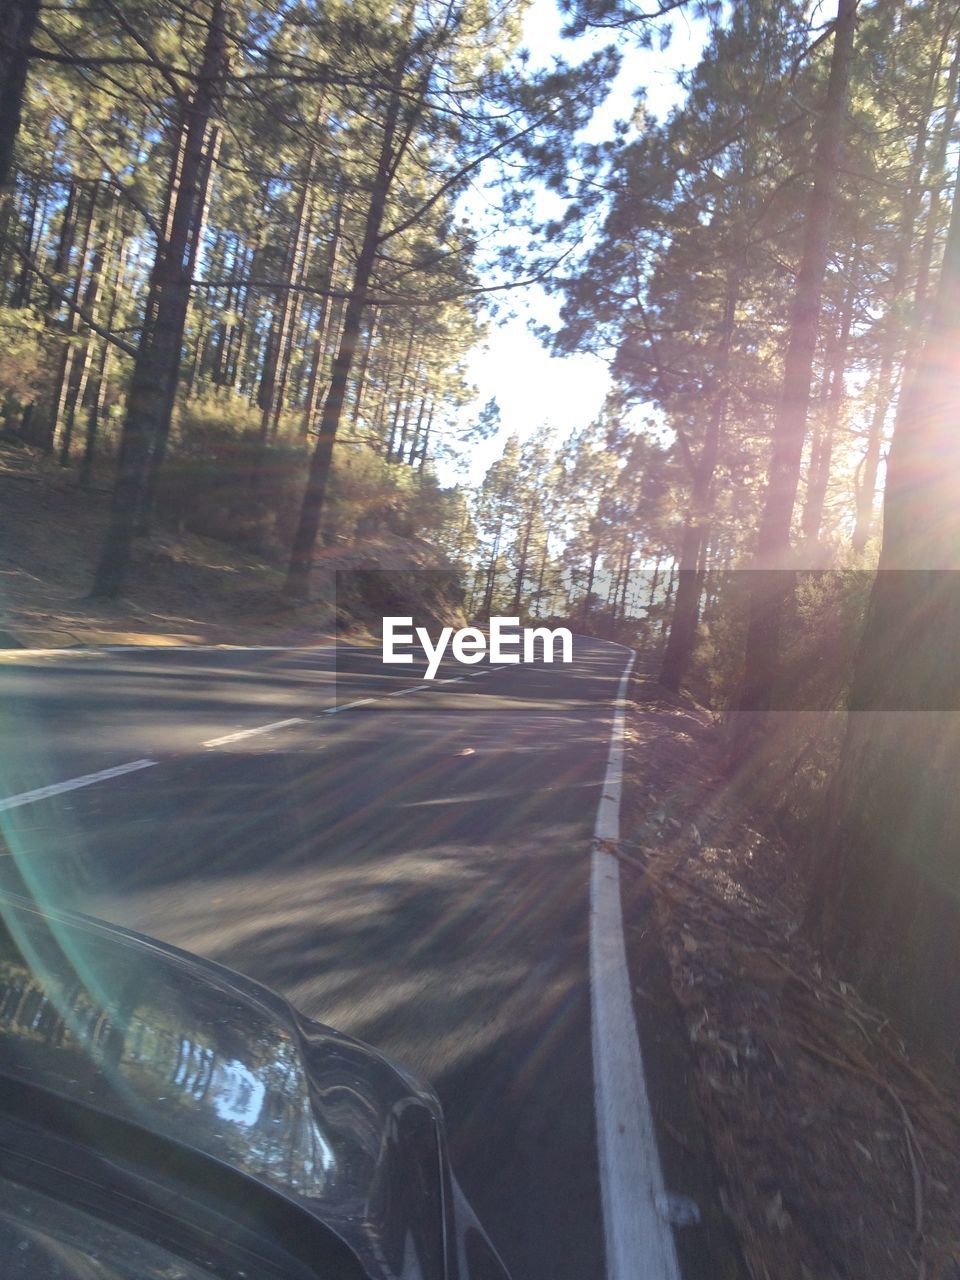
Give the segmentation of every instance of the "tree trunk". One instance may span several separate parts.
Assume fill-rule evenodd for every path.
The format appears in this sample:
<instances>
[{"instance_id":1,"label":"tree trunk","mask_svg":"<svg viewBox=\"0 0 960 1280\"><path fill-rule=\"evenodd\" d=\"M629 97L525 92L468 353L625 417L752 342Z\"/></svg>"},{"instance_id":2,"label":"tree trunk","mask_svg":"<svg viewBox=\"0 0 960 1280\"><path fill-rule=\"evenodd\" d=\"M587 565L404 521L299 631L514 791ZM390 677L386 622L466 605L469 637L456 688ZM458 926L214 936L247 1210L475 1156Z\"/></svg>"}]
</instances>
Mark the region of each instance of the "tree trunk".
<instances>
[{"instance_id":1,"label":"tree trunk","mask_svg":"<svg viewBox=\"0 0 960 1280\"><path fill-rule=\"evenodd\" d=\"M423 472L428 453L435 410L435 404L432 400L422 436L422 440L419 445L416 457L418 472ZM410 465L414 464L414 454L411 448Z\"/></svg>"},{"instance_id":2,"label":"tree trunk","mask_svg":"<svg viewBox=\"0 0 960 1280\"><path fill-rule=\"evenodd\" d=\"M661 639L666 633L668 622L667 621L673 599L677 573L677 564L674 559L671 564L664 604L664 614L660 625L659 632Z\"/></svg>"},{"instance_id":3,"label":"tree trunk","mask_svg":"<svg viewBox=\"0 0 960 1280\"><path fill-rule=\"evenodd\" d=\"M215 387L223 387L226 383L230 360L229 356L235 325L234 320L226 318L235 312L240 292L239 280L246 274L246 256L241 267L239 237L235 236L231 252L228 238L224 238L221 263L214 263L213 268L214 273L220 265L224 276L230 278L231 283L227 285L223 305L223 315L216 327L214 338L209 345L211 366L210 378ZM248 247L244 245L244 256Z\"/></svg>"},{"instance_id":4,"label":"tree trunk","mask_svg":"<svg viewBox=\"0 0 960 1280\"><path fill-rule=\"evenodd\" d=\"M812 444L809 477L802 518L802 530L804 538L815 545L819 542L830 475L835 433L838 425L845 395L845 374L854 309L859 285L861 250L858 230L838 329L834 333L828 349L824 381L824 397L822 405L822 417Z\"/></svg>"},{"instance_id":5,"label":"tree trunk","mask_svg":"<svg viewBox=\"0 0 960 1280\"><path fill-rule=\"evenodd\" d=\"M46 452L53 452L59 441L72 383L75 378L74 367L78 349L72 340L79 331L80 322L75 310L70 310L65 320L56 380L46 407L45 419L42 424L43 447ZM87 269L96 210L99 184L94 181L90 190L78 247L76 267L72 284L68 293L68 300L75 305L79 301Z\"/></svg>"},{"instance_id":6,"label":"tree trunk","mask_svg":"<svg viewBox=\"0 0 960 1280\"><path fill-rule=\"evenodd\" d=\"M284 276L267 344L261 375L258 402L261 412L260 437L261 453L276 433L282 410L295 308L296 287L302 283L311 228L315 145L311 145L306 158L303 177L284 265Z\"/></svg>"},{"instance_id":7,"label":"tree trunk","mask_svg":"<svg viewBox=\"0 0 960 1280\"><path fill-rule=\"evenodd\" d=\"M136 529L137 534L144 534L148 532L154 518L159 478L166 455L176 398L183 344L183 337L190 300L190 292L209 214L210 193L212 176L219 154L222 132L215 124L210 130L204 146L201 166L196 179L195 220L189 234L185 271L186 279L186 302L181 328L180 344L176 361L171 364L169 392L164 404L151 443Z\"/></svg>"},{"instance_id":8,"label":"tree trunk","mask_svg":"<svg viewBox=\"0 0 960 1280\"><path fill-rule=\"evenodd\" d=\"M960 76L960 38L956 38L954 54L948 73L945 97L944 113L931 154L926 184L929 192L929 201L920 251L914 297L912 323L905 360L904 381L909 381L920 347L920 341L926 327L929 281L934 247L940 225L940 214L943 193L946 186L946 162L960 104L958 97L958 80Z\"/></svg>"},{"instance_id":9,"label":"tree trunk","mask_svg":"<svg viewBox=\"0 0 960 1280\"><path fill-rule=\"evenodd\" d=\"M26 233L24 238L26 251L29 257L34 257L34 238L39 226L43 225L46 200L41 201L41 183L39 177L35 177L30 187L31 195L29 216L27 220ZM17 281L11 294L11 306L15 308L25 307L29 303L33 276L26 261L21 261ZM11 201L4 201L7 214L9 214ZM0 192L0 202L4 199Z\"/></svg>"},{"instance_id":10,"label":"tree trunk","mask_svg":"<svg viewBox=\"0 0 960 1280\"><path fill-rule=\"evenodd\" d=\"M526 574L530 543L536 512L531 508L525 521L524 532L517 572L511 612L519 615L523 587Z\"/></svg>"},{"instance_id":11,"label":"tree trunk","mask_svg":"<svg viewBox=\"0 0 960 1280\"><path fill-rule=\"evenodd\" d=\"M915 372L900 401L888 460L881 555L851 692L848 728L823 830L823 847L809 913L841 968L885 1004L917 1038L956 1057L960 1052L960 988L954 980L960 958L960 907L956 889L960 872L960 790L955 786L960 759L960 651L954 641L960 627L960 364L960 193L958 185L932 321Z\"/></svg>"},{"instance_id":12,"label":"tree trunk","mask_svg":"<svg viewBox=\"0 0 960 1280\"><path fill-rule=\"evenodd\" d=\"M283 328L274 390L270 432L271 438L275 438L279 429L280 418L287 400L293 354L301 321L302 301L300 290L307 276L311 257L311 240L314 206L314 193L312 192L306 213L302 245L294 281L295 288L292 292L286 322Z\"/></svg>"},{"instance_id":13,"label":"tree trunk","mask_svg":"<svg viewBox=\"0 0 960 1280\"><path fill-rule=\"evenodd\" d=\"M599 538L594 537L591 543L587 579L581 613L581 617L584 624L588 621L591 610L590 603L600 552Z\"/></svg>"},{"instance_id":14,"label":"tree trunk","mask_svg":"<svg viewBox=\"0 0 960 1280\"><path fill-rule=\"evenodd\" d=\"M799 479L818 330L822 287L827 260L832 214L838 182L856 21L857 0L839 0L825 106L820 122L814 162L814 181L805 220L804 242L792 308L780 400L775 422L765 498L757 539L756 572L752 574L743 678L738 705L741 711L765 710L771 706L778 672L782 612L789 593L789 578L784 572L790 551L790 532ZM741 754L750 747L751 726L749 718L739 721L736 749Z\"/></svg>"},{"instance_id":15,"label":"tree trunk","mask_svg":"<svg viewBox=\"0 0 960 1280\"><path fill-rule=\"evenodd\" d=\"M546 578L549 549L548 539L544 536L539 560L536 593L535 591L536 609L535 617L539 619L543 617L543 604L546 591Z\"/></svg>"},{"instance_id":16,"label":"tree trunk","mask_svg":"<svg viewBox=\"0 0 960 1280\"><path fill-rule=\"evenodd\" d=\"M227 309L232 315L218 337L218 348L214 366L214 381L218 387L234 390L238 382L247 328L247 318L252 290L243 281L254 276L256 270L257 250L255 245L244 242L241 248L239 241L235 247L232 262L232 270L238 283L228 291Z\"/></svg>"},{"instance_id":17,"label":"tree trunk","mask_svg":"<svg viewBox=\"0 0 960 1280\"><path fill-rule=\"evenodd\" d=\"M902 340L902 325L899 316L914 239L915 224L919 213L930 115L934 107L935 75L931 75L928 98L914 144L909 177L901 208L896 252L890 279L891 304L884 318L881 348L881 358L861 477L857 492L856 521L851 541L854 551L862 555L872 532L876 490L884 428L888 420L896 379L896 366Z\"/></svg>"},{"instance_id":18,"label":"tree trunk","mask_svg":"<svg viewBox=\"0 0 960 1280\"><path fill-rule=\"evenodd\" d=\"M365 222L363 237L345 310L342 333L323 410L298 524L294 537L284 591L292 600L308 599L310 573L333 456L335 439L343 414L348 383L356 352L390 187L396 170L395 140L400 120L403 63L398 68L385 119L382 140Z\"/></svg>"},{"instance_id":19,"label":"tree trunk","mask_svg":"<svg viewBox=\"0 0 960 1280\"><path fill-rule=\"evenodd\" d=\"M91 334L73 361L73 374L63 408L59 458L60 465L65 466L69 465L77 411L84 402L94 344ZM119 202L115 199L105 218L100 238L94 253L83 303L88 314L96 321L103 292L106 261L111 251L114 237L120 216Z\"/></svg>"},{"instance_id":20,"label":"tree trunk","mask_svg":"<svg viewBox=\"0 0 960 1280\"><path fill-rule=\"evenodd\" d=\"M96 451L100 419L105 401L109 368L114 348L110 343L103 340L90 394L83 455L78 483L83 488L88 487L91 482ZM105 323L105 329L112 330L124 286L130 237L120 213L120 238L116 258L117 266L112 285Z\"/></svg>"},{"instance_id":21,"label":"tree trunk","mask_svg":"<svg viewBox=\"0 0 960 1280\"><path fill-rule=\"evenodd\" d=\"M422 360L418 356L418 360L406 391L405 402L401 423L401 428L396 447L395 458L397 462L403 462L407 446L407 441L416 395L415 389L420 379Z\"/></svg>"},{"instance_id":22,"label":"tree trunk","mask_svg":"<svg viewBox=\"0 0 960 1280\"><path fill-rule=\"evenodd\" d=\"M194 352L186 384L185 396L188 401L196 398L202 367L205 361L209 335L208 332L206 312L201 310L198 318L194 346Z\"/></svg>"},{"instance_id":23,"label":"tree trunk","mask_svg":"<svg viewBox=\"0 0 960 1280\"><path fill-rule=\"evenodd\" d=\"M203 303L195 298L193 310L197 316L193 353L186 382L186 397L189 401L195 398L203 376L204 366L208 361L208 352L212 349L213 321L210 313L220 309L217 305L217 290L206 288L203 293ZM208 271L213 277L225 276L225 233L217 229L214 235L209 257Z\"/></svg>"},{"instance_id":24,"label":"tree trunk","mask_svg":"<svg viewBox=\"0 0 960 1280\"><path fill-rule=\"evenodd\" d=\"M333 327L333 315L338 310L332 297L324 297L312 351L312 359L302 423L302 433L304 438L312 431L323 387L323 369ZM332 292L337 277L341 244L342 206L338 202L334 214L334 223L327 257L327 286Z\"/></svg>"},{"instance_id":25,"label":"tree trunk","mask_svg":"<svg viewBox=\"0 0 960 1280\"><path fill-rule=\"evenodd\" d=\"M634 544L631 537L627 546L621 589L619 608L619 617L622 622L627 618L627 605L630 574L634 552Z\"/></svg>"},{"instance_id":26,"label":"tree trunk","mask_svg":"<svg viewBox=\"0 0 960 1280\"><path fill-rule=\"evenodd\" d=\"M679 561L679 577L668 639L661 667L660 682L667 688L677 692L689 668L696 640L703 575L698 570L699 557L705 541L706 529L711 517L713 480L719 453L720 440L729 392L728 382L730 354L740 293L739 269L733 266L728 277L719 349L714 372L715 389L701 453L695 469L690 506L684 528Z\"/></svg>"},{"instance_id":27,"label":"tree trunk","mask_svg":"<svg viewBox=\"0 0 960 1280\"><path fill-rule=\"evenodd\" d=\"M494 595L499 562L499 551L502 532L502 521L496 533L486 576L486 583L484 597L480 613L481 619L489 619L492 613Z\"/></svg>"},{"instance_id":28,"label":"tree trunk","mask_svg":"<svg viewBox=\"0 0 960 1280\"><path fill-rule=\"evenodd\" d=\"M625 568L626 548L625 541L621 541L618 547L617 569L616 574L608 590L606 603L610 613L610 629L609 636L612 637L618 619L621 591Z\"/></svg>"},{"instance_id":29,"label":"tree trunk","mask_svg":"<svg viewBox=\"0 0 960 1280\"><path fill-rule=\"evenodd\" d=\"M357 377L351 419L351 424L354 428L358 426L369 366L381 314L381 307L374 307L368 326L363 355Z\"/></svg>"},{"instance_id":30,"label":"tree trunk","mask_svg":"<svg viewBox=\"0 0 960 1280\"><path fill-rule=\"evenodd\" d=\"M81 201L81 191L77 182L71 179L60 223L60 228L51 275L59 285L63 286L69 266L76 234L78 207ZM28 406L28 412L25 416L23 434L28 441L46 452L51 451L53 406L50 399L56 392L48 391ZM47 332L45 341L46 355L51 363L62 357L61 344L53 335L59 328L59 317L63 305L59 292L48 286L44 310L44 321ZM44 231L41 223L40 236Z\"/></svg>"},{"instance_id":31,"label":"tree trunk","mask_svg":"<svg viewBox=\"0 0 960 1280\"><path fill-rule=\"evenodd\" d=\"M420 403L407 458L408 465L413 467L424 436L424 421L427 410L427 394L420 397Z\"/></svg>"},{"instance_id":32,"label":"tree trunk","mask_svg":"<svg viewBox=\"0 0 960 1280\"><path fill-rule=\"evenodd\" d=\"M222 0L214 0L196 90L186 111L182 155L174 160L180 172L168 236L160 240L152 270L142 335L130 382L117 467L110 523L91 591L95 597L119 596L126 582L134 536L140 512L150 451L169 419L180 361L191 283L191 249L202 214L202 181L206 163L204 142L210 118L222 99L227 70L225 15Z\"/></svg>"},{"instance_id":33,"label":"tree trunk","mask_svg":"<svg viewBox=\"0 0 960 1280\"><path fill-rule=\"evenodd\" d=\"M387 443L385 455L388 461L393 460L395 456L397 431L403 399L404 389L406 384L415 341L415 329L411 327L404 358L397 387L389 437Z\"/></svg>"},{"instance_id":34,"label":"tree trunk","mask_svg":"<svg viewBox=\"0 0 960 1280\"><path fill-rule=\"evenodd\" d=\"M382 366L383 370L379 394L377 401L377 407L372 417L372 425L378 452L384 452L386 448L386 430L385 426L386 412L393 373L397 353L395 336L390 329L382 353L378 353L377 370Z\"/></svg>"},{"instance_id":35,"label":"tree trunk","mask_svg":"<svg viewBox=\"0 0 960 1280\"><path fill-rule=\"evenodd\" d=\"M13 153L21 121L23 99L30 56L30 46L40 13L40 0L6 0L2 22L2 37L0 41L0 200L6 199L13 180Z\"/></svg>"},{"instance_id":36,"label":"tree trunk","mask_svg":"<svg viewBox=\"0 0 960 1280\"><path fill-rule=\"evenodd\" d=\"M662 562L662 555L658 554L655 561L654 568L651 578L650 588L647 601L646 608L648 615L654 606L656 596L656 591L660 581L660 569Z\"/></svg>"}]
</instances>

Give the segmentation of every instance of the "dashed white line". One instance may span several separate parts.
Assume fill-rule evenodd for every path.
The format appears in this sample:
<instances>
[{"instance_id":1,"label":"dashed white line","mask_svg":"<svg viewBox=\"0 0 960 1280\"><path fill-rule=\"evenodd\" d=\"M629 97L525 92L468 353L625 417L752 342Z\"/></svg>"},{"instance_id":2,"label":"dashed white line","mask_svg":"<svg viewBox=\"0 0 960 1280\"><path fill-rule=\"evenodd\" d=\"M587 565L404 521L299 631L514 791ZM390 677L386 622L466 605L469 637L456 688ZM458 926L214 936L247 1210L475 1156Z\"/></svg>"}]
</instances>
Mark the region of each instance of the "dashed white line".
<instances>
[{"instance_id":1,"label":"dashed white line","mask_svg":"<svg viewBox=\"0 0 960 1280\"><path fill-rule=\"evenodd\" d=\"M52 797L58 794L82 788L156 765L157 761L144 758L110 768L18 794L0 800L0 811L5 811Z\"/></svg>"},{"instance_id":2,"label":"dashed white line","mask_svg":"<svg viewBox=\"0 0 960 1280\"><path fill-rule=\"evenodd\" d=\"M0 812L16 808L156 765L157 761L145 758L1 799ZM202 742L201 747L209 749L218 748L241 740L307 722L303 717L293 717L284 720L235 732ZM393 697L402 696L435 687L432 682L398 690L380 697L365 698L324 709L320 714L333 714ZM60 653L74 656L108 651L148 649L148 646L103 646L96 650L86 649L11 651L21 656ZM247 650L308 651L299 646L236 646ZM191 649L229 651L228 646L182 646L182 650ZM441 680L434 683L443 684L462 682L470 677L461 676ZM316 652L331 646L312 646L310 651ZM162 646L168 652L181 646ZM471 677L482 672L470 672ZM499 667L486 670L503 670Z\"/></svg>"},{"instance_id":3,"label":"dashed white line","mask_svg":"<svg viewBox=\"0 0 960 1280\"><path fill-rule=\"evenodd\" d=\"M619 841L624 748L625 695L635 656L632 651L618 687L607 768L596 820L592 854L590 917L590 974L593 1063L601 1194L606 1251L607 1280L681 1280L672 1229L657 1210L664 1184L643 1068L628 971L623 927L619 861L607 849L607 842Z\"/></svg>"},{"instance_id":4,"label":"dashed white line","mask_svg":"<svg viewBox=\"0 0 960 1280\"><path fill-rule=\"evenodd\" d=\"M163 653L210 653L227 654L241 652L285 652L296 653L375 652L374 647L359 645L350 646L329 644L315 645L269 645L193 644L171 645L104 644L100 645L80 645L64 647L0 649L0 660L11 658L28 658L55 656L79 657L121 653L130 655L143 654L155 655Z\"/></svg>"},{"instance_id":5,"label":"dashed white line","mask_svg":"<svg viewBox=\"0 0 960 1280\"><path fill-rule=\"evenodd\" d=\"M378 700L374 698L363 698L350 703L338 705L323 709L322 714L332 714L363 705L367 705Z\"/></svg>"},{"instance_id":6,"label":"dashed white line","mask_svg":"<svg viewBox=\"0 0 960 1280\"><path fill-rule=\"evenodd\" d=\"M124 653L148 652L152 654L167 652L175 653L194 652L229 654L233 652L336 652L337 646L331 645L304 646L300 645L246 645L218 644L151 645L110 644L95 647L97 652ZM78 653L85 650L78 648L56 652Z\"/></svg>"},{"instance_id":7,"label":"dashed white line","mask_svg":"<svg viewBox=\"0 0 960 1280\"><path fill-rule=\"evenodd\" d=\"M281 729L298 724L302 724L306 722L303 718L295 717L262 726L239 731L206 741L201 744L204 748L215 748L257 735Z\"/></svg>"}]
</instances>

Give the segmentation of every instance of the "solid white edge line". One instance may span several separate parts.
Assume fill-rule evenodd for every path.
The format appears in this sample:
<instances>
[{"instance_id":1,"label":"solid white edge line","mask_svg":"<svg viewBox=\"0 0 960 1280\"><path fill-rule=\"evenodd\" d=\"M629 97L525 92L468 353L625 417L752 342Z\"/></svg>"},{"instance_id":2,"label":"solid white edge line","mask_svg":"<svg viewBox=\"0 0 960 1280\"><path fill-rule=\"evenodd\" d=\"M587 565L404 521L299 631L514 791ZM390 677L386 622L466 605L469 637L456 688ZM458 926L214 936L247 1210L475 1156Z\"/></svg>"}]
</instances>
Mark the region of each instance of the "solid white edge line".
<instances>
[{"instance_id":1,"label":"solid white edge line","mask_svg":"<svg viewBox=\"0 0 960 1280\"><path fill-rule=\"evenodd\" d=\"M626 955L620 887L620 867L617 858L605 850L605 842L619 840L624 751L625 695L636 654L632 651L618 687L606 773L596 818L591 864L590 911L590 976L592 1044L600 1185L605 1239L607 1280L681 1280L672 1229L658 1210L657 1199L663 1195L664 1184L643 1068Z\"/></svg>"},{"instance_id":2,"label":"solid white edge line","mask_svg":"<svg viewBox=\"0 0 960 1280\"><path fill-rule=\"evenodd\" d=\"M29 791L0 800L0 811L8 810L51 797L61 793L85 787L149 767L156 765L157 761L144 758L124 764Z\"/></svg>"},{"instance_id":3,"label":"solid white edge line","mask_svg":"<svg viewBox=\"0 0 960 1280\"><path fill-rule=\"evenodd\" d=\"M306 723L304 719L299 717L294 717L262 726L239 731L203 742L201 746L205 748L213 748L229 744L239 740L298 724Z\"/></svg>"}]
</instances>

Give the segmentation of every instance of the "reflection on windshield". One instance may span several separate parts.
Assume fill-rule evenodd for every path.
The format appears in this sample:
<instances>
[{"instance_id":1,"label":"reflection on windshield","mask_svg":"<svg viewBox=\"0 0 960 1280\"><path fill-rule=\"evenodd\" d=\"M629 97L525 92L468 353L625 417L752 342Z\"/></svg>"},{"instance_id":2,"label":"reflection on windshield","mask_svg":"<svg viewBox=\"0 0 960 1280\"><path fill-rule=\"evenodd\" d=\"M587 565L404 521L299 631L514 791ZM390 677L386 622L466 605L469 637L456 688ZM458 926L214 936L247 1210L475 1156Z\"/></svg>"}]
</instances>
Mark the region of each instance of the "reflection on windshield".
<instances>
[{"instance_id":1,"label":"reflection on windshield","mask_svg":"<svg viewBox=\"0 0 960 1280\"><path fill-rule=\"evenodd\" d=\"M81 964L75 962L79 938L70 931L69 963L62 928L32 921L25 932L18 916L16 944L9 928L0 928L0 1070L118 1115L307 1197L323 1197L340 1170L318 1118L297 1039L279 1022L226 990L201 982L165 957L83 936ZM340 1079L323 1096L324 1119L342 1119L361 1147L352 1154L365 1162L376 1159L372 1125L362 1123L364 1104ZM78 973L96 975L95 984L82 979Z\"/></svg>"},{"instance_id":2,"label":"reflection on windshield","mask_svg":"<svg viewBox=\"0 0 960 1280\"><path fill-rule=\"evenodd\" d=\"M222 1077L214 1096L214 1105L220 1117L247 1126L253 1126L261 1112L266 1092L265 1087L242 1063L234 1060L220 1065Z\"/></svg>"}]
</instances>

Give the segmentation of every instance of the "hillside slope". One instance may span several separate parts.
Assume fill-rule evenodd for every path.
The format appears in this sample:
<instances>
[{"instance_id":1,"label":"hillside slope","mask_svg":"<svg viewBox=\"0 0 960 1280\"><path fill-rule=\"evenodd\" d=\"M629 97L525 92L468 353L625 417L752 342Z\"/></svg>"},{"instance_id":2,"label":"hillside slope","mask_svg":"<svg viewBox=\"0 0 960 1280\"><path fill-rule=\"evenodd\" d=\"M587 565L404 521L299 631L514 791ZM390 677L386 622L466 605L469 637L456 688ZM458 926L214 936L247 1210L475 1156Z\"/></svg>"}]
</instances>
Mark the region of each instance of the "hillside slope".
<instances>
[{"instance_id":1,"label":"hillside slope","mask_svg":"<svg viewBox=\"0 0 960 1280\"><path fill-rule=\"evenodd\" d=\"M0 647L60 647L89 644L314 644L336 630L335 571L371 567L388 570L450 570L442 556L425 541L385 533L318 550L314 570L314 601L295 607L282 598L283 566L236 547L206 537L159 528L137 545L129 595L112 603L86 599L108 514L109 498L104 492L80 492L65 471L35 451L9 441L0 441ZM416 581L404 578L412 612L418 607ZM362 631L369 622L358 609L355 630ZM353 619L341 609L340 626L350 629Z\"/></svg>"}]
</instances>

